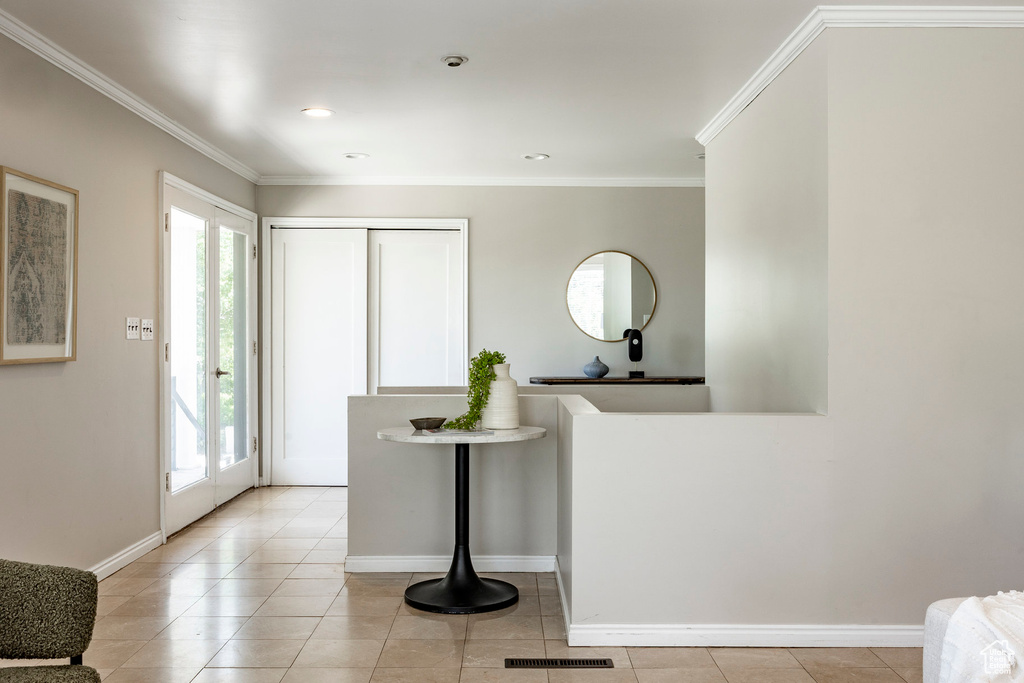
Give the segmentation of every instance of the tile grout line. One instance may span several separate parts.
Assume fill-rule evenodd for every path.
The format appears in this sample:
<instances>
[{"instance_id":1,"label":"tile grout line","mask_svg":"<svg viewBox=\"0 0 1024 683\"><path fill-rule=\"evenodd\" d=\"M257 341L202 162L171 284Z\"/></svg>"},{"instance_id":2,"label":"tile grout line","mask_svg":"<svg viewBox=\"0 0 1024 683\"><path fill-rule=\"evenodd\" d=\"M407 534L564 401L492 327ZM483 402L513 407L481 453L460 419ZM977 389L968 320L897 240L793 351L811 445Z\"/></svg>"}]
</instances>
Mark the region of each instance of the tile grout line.
<instances>
[{"instance_id":1,"label":"tile grout line","mask_svg":"<svg viewBox=\"0 0 1024 683\"><path fill-rule=\"evenodd\" d=\"M806 667L803 662L800 661L792 651L792 648L786 648L787 653L797 661L801 668L807 675L811 680L817 682L817 680L814 676Z\"/></svg>"},{"instance_id":2,"label":"tile grout line","mask_svg":"<svg viewBox=\"0 0 1024 683\"><path fill-rule=\"evenodd\" d=\"M704 648L714 663L721 676L727 683L731 683L728 677L722 669L717 660L716 660L711 652L711 648Z\"/></svg>"}]
</instances>

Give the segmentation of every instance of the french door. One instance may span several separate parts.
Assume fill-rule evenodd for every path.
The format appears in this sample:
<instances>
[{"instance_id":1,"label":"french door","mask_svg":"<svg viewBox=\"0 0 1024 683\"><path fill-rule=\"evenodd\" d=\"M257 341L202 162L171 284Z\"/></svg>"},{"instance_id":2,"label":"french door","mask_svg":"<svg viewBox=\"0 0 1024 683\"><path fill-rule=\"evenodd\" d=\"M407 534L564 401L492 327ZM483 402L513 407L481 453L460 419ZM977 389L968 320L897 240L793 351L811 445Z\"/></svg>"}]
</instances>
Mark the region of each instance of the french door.
<instances>
[{"instance_id":1,"label":"french door","mask_svg":"<svg viewBox=\"0 0 1024 683\"><path fill-rule=\"evenodd\" d=\"M235 212L220 207L218 200L183 182L165 175L164 198L162 340L164 344L161 411L163 441L165 534L177 531L255 484L257 475L255 428L256 384L255 308L256 282L255 217L234 206Z\"/></svg>"}]
</instances>

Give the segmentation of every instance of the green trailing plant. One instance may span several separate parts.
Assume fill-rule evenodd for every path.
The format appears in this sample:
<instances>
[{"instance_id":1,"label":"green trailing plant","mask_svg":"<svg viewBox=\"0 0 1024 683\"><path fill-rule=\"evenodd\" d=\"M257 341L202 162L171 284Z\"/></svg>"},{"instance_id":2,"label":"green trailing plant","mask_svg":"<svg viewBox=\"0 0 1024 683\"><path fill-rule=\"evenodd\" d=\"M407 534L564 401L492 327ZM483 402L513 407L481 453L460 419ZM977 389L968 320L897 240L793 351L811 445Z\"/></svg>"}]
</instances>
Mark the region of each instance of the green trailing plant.
<instances>
[{"instance_id":1,"label":"green trailing plant","mask_svg":"<svg viewBox=\"0 0 1024 683\"><path fill-rule=\"evenodd\" d=\"M445 424L445 428L465 430L475 429L481 417L481 413L488 401L491 381L496 377L492 365L504 363L506 359L505 354L498 352L493 352L483 349L469 363L469 385L467 394L468 404L468 411L457 418L450 420Z\"/></svg>"}]
</instances>

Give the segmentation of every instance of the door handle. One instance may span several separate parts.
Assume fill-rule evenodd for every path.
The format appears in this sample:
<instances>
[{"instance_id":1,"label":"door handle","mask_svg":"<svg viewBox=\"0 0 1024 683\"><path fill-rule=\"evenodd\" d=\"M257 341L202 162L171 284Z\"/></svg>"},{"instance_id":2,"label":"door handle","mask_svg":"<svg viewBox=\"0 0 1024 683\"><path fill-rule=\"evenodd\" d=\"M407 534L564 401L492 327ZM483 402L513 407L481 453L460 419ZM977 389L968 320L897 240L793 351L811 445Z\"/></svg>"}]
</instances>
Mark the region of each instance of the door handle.
<instances>
[{"instance_id":1,"label":"door handle","mask_svg":"<svg viewBox=\"0 0 1024 683\"><path fill-rule=\"evenodd\" d=\"M217 368L216 369L215 374L218 379L225 375L229 375L232 374L228 371L222 371L219 367Z\"/></svg>"}]
</instances>

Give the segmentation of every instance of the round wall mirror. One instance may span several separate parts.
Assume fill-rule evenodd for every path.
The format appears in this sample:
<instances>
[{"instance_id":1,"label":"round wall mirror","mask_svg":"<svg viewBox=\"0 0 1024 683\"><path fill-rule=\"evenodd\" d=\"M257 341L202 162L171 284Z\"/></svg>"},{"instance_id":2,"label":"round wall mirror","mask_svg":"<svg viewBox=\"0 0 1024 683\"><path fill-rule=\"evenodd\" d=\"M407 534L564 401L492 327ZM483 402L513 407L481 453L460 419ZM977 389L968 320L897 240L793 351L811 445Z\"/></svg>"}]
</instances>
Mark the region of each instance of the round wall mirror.
<instances>
[{"instance_id":1,"label":"round wall mirror","mask_svg":"<svg viewBox=\"0 0 1024 683\"><path fill-rule=\"evenodd\" d=\"M625 329L643 329L653 316L656 305L656 288L652 275L643 262L627 253L616 251L605 251L590 256L578 265L569 279L566 296L567 306L573 321L581 331L596 339L604 341L622 341Z\"/></svg>"}]
</instances>

